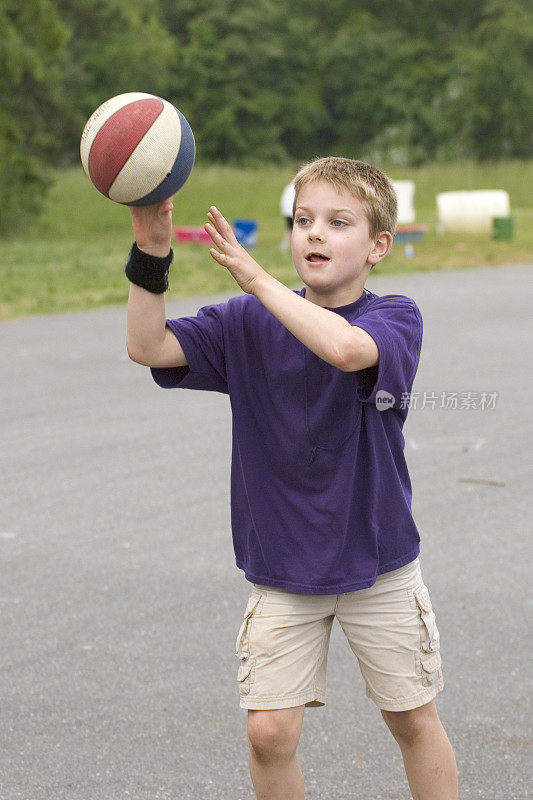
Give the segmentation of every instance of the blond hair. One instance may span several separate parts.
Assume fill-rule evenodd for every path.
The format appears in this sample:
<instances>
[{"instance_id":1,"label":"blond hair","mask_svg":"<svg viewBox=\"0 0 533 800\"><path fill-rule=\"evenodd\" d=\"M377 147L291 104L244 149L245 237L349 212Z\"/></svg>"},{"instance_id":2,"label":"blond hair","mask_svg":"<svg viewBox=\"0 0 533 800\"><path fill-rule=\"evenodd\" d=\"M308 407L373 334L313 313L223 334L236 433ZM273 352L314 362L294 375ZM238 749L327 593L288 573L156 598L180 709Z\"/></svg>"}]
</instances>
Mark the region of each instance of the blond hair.
<instances>
[{"instance_id":1,"label":"blond hair","mask_svg":"<svg viewBox=\"0 0 533 800\"><path fill-rule=\"evenodd\" d=\"M315 181L326 181L340 191L347 190L360 200L369 222L369 229L371 238L377 237L382 231L388 231L393 234L396 228L397 214L397 196L391 183L385 174L375 167L363 161L339 157L326 157L304 164L298 171L294 180L295 194L294 207L295 209L299 193L304 186Z\"/></svg>"}]
</instances>

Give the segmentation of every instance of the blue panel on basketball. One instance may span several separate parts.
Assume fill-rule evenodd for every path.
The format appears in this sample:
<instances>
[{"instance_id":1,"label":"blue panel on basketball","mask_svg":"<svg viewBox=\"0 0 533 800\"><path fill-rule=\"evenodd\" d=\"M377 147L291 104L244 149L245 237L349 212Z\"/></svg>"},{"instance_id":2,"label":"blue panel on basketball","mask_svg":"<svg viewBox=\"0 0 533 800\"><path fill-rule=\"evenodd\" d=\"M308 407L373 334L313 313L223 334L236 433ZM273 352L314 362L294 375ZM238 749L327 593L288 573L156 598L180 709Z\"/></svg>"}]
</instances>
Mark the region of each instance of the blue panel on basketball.
<instances>
[{"instance_id":1,"label":"blue panel on basketball","mask_svg":"<svg viewBox=\"0 0 533 800\"><path fill-rule=\"evenodd\" d=\"M158 187L148 194L136 201L128 204L137 206L153 204L159 202L176 193L184 184L188 178L193 167L195 158L195 145L193 133L186 119L180 111L176 109L181 125L181 141L180 148L175 161L170 172L161 183Z\"/></svg>"},{"instance_id":2,"label":"blue panel on basketball","mask_svg":"<svg viewBox=\"0 0 533 800\"><path fill-rule=\"evenodd\" d=\"M80 145L81 160L86 173L99 191L116 202L131 205L147 205L159 202L176 193L188 178L194 164L195 146L193 133L183 114L166 100L145 93L133 92L116 96L102 104L93 114L85 126Z\"/></svg>"}]
</instances>

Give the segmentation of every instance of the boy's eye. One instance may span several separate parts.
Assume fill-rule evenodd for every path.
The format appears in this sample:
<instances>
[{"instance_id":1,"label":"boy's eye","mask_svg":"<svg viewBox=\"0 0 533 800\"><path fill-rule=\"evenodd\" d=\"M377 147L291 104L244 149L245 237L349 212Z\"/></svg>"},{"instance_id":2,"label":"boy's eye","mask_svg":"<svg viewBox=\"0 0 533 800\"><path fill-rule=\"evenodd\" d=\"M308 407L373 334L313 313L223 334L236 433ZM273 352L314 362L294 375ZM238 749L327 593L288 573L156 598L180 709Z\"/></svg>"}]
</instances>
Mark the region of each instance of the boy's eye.
<instances>
[{"instance_id":1,"label":"boy's eye","mask_svg":"<svg viewBox=\"0 0 533 800\"><path fill-rule=\"evenodd\" d=\"M294 221L299 225L304 225L308 224L309 221L308 218L304 217L299 217Z\"/></svg>"},{"instance_id":2,"label":"boy's eye","mask_svg":"<svg viewBox=\"0 0 533 800\"><path fill-rule=\"evenodd\" d=\"M333 226L337 227L341 227L345 225L345 222L342 220L338 219L334 219L332 222Z\"/></svg>"}]
</instances>

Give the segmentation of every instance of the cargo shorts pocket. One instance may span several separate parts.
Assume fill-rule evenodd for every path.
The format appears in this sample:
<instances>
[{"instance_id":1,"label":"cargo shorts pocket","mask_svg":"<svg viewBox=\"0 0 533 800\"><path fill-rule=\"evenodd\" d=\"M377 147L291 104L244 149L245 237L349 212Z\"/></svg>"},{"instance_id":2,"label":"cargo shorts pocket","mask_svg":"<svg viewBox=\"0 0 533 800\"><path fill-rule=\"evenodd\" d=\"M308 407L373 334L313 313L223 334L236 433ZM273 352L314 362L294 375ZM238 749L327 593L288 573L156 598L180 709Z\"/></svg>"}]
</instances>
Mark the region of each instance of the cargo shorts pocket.
<instances>
[{"instance_id":1,"label":"cargo shorts pocket","mask_svg":"<svg viewBox=\"0 0 533 800\"><path fill-rule=\"evenodd\" d=\"M244 695L249 694L253 681L255 669L255 666L252 659L249 658L240 665L238 670L237 679L239 686L239 691L240 695Z\"/></svg>"},{"instance_id":2,"label":"cargo shorts pocket","mask_svg":"<svg viewBox=\"0 0 533 800\"><path fill-rule=\"evenodd\" d=\"M425 685L430 686L439 681L441 676L440 636L437 628L435 615L433 611L428 589L424 584L412 590L417 607L420 623L420 649L418 671Z\"/></svg>"},{"instance_id":3,"label":"cargo shorts pocket","mask_svg":"<svg viewBox=\"0 0 533 800\"><path fill-rule=\"evenodd\" d=\"M249 599L246 608L243 621L239 630L236 642L235 650L235 654L241 661L238 671L237 678L240 694L248 694L252 685L255 671L255 662L250 656L250 632L253 616L257 609L262 598L262 595L254 592Z\"/></svg>"}]
</instances>

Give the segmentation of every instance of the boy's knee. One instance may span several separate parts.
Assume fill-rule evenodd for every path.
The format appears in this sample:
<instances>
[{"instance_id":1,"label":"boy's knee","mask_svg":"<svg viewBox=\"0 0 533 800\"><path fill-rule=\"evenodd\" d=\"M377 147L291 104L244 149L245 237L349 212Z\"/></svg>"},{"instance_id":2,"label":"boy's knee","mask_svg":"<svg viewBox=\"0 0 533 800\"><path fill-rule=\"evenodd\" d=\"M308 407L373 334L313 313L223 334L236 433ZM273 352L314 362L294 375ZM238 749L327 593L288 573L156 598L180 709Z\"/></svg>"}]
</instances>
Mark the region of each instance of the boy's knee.
<instances>
[{"instance_id":1,"label":"boy's knee","mask_svg":"<svg viewBox=\"0 0 533 800\"><path fill-rule=\"evenodd\" d=\"M433 729L435 725L441 726L434 701L411 710L396 712L382 710L381 713L391 732L395 739L401 744L411 746Z\"/></svg>"},{"instance_id":2,"label":"boy's knee","mask_svg":"<svg viewBox=\"0 0 533 800\"><path fill-rule=\"evenodd\" d=\"M249 711L247 731L249 743L255 757L259 760L265 762L279 760L288 760L294 756L299 742L303 717L303 707L268 711Z\"/></svg>"}]
</instances>

